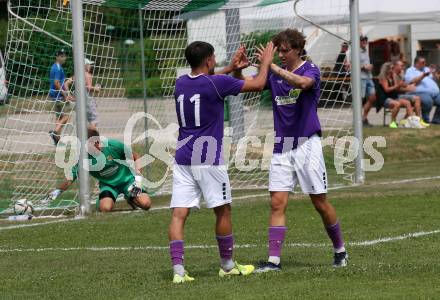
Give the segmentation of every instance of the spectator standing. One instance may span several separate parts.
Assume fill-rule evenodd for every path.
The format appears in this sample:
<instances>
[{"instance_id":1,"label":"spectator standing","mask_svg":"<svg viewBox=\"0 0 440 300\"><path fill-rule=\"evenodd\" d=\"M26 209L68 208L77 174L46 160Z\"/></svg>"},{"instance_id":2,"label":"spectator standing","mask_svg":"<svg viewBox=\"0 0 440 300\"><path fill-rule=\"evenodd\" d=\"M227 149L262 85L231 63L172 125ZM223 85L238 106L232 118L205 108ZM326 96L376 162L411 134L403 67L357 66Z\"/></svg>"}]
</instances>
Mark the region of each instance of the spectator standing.
<instances>
[{"instance_id":1,"label":"spectator standing","mask_svg":"<svg viewBox=\"0 0 440 300\"><path fill-rule=\"evenodd\" d=\"M71 98L66 90L63 89L64 83L66 79L65 73L63 67L67 59L67 55L66 50L62 49L58 51L57 50L55 63L51 66L49 77L50 81L50 85L49 96L55 103L54 108L56 115L55 129L48 132L53 141L56 146L59 141L61 132L63 127L68 121L70 117L70 113L72 109Z\"/></svg>"},{"instance_id":2,"label":"spectator standing","mask_svg":"<svg viewBox=\"0 0 440 300\"><path fill-rule=\"evenodd\" d=\"M346 64L348 47L349 47L347 42L343 42L341 46L341 49L336 59L336 60L332 73L336 75L338 77L345 77L347 73L347 68Z\"/></svg>"},{"instance_id":3,"label":"spectator standing","mask_svg":"<svg viewBox=\"0 0 440 300\"><path fill-rule=\"evenodd\" d=\"M360 36L360 55L361 77L361 97L366 99L365 103L363 107L363 125L367 127L371 127L372 126L369 122L367 117L372 107L376 100L376 93L372 73L373 65L371 64L369 55L367 47L368 47L368 38L365 36Z\"/></svg>"},{"instance_id":4,"label":"spectator standing","mask_svg":"<svg viewBox=\"0 0 440 300\"><path fill-rule=\"evenodd\" d=\"M93 93L99 93L101 88L99 84L93 85L93 70L94 62L86 58L84 63L85 67L85 85L87 93L86 97L87 97L86 101L87 103L86 108L87 114L88 128L93 130L97 130L98 118L97 107L96 102L92 96ZM71 87L75 81L75 76L72 77L65 80L64 87L65 91L70 91Z\"/></svg>"}]
</instances>

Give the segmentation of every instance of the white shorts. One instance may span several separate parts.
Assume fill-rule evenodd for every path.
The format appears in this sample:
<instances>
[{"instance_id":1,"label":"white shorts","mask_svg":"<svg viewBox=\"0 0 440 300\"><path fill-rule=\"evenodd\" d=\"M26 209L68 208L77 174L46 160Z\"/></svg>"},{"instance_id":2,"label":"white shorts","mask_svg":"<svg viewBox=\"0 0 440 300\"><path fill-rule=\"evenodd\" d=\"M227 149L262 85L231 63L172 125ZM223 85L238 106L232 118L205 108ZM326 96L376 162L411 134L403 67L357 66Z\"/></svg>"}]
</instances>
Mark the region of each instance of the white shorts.
<instances>
[{"instance_id":1,"label":"white shorts","mask_svg":"<svg viewBox=\"0 0 440 300\"><path fill-rule=\"evenodd\" d=\"M273 154L269 174L269 191L292 191L299 182L302 192L306 194L320 194L327 193L327 174L322 149L321 139L318 135L314 135L305 142L289 152Z\"/></svg>"},{"instance_id":2,"label":"white shorts","mask_svg":"<svg viewBox=\"0 0 440 300\"><path fill-rule=\"evenodd\" d=\"M222 165L214 166L194 166L174 164L173 175L173 182L171 203L170 208L180 207L189 208L200 208L201 196L203 195L207 208L213 208L227 204L232 203L230 184L226 166Z\"/></svg>"}]
</instances>

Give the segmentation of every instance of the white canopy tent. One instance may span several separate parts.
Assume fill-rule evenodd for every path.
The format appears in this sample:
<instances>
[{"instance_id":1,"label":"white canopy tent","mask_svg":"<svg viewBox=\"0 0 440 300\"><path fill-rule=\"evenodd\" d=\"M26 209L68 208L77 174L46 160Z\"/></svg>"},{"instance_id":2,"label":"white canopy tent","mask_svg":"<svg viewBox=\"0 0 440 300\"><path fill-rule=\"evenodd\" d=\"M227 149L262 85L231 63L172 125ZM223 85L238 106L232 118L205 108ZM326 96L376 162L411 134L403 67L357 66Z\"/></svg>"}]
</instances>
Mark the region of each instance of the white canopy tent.
<instances>
[{"instance_id":1,"label":"white canopy tent","mask_svg":"<svg viewBox=\"0 0 440 300\"><path fill-rule=\"evenodd\" d=\"M440 0L421 0L417 1L409 0L360 0L360 7L359 11L361 24L368 23L382 23L397 22L401 23L416 22L435 22L440 23ZM297 7L297 12L310 17L314 16L326 21L330 20L334 21L339 20L339 23L348 23L348 0L320 0L324 2L329 1L330 5L317 6L317 1L299 0ZM281 3L279 13L274 17L281 18L290 18L293 7L292 2ZM264 11L267 7L261 7L260 10ZM251 18L253 17L244 15L243 18Z\"/></svg>"}]
</instances>

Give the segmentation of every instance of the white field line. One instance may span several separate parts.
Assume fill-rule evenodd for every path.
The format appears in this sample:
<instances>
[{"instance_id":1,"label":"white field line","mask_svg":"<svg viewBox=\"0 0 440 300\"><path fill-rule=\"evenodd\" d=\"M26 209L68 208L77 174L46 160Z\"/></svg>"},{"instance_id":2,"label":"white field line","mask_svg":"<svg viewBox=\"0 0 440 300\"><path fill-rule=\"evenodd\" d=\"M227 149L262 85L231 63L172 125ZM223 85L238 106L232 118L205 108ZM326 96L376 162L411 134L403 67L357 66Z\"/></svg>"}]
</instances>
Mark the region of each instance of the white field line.
<instances>
[{"instance_id":1,"label":"white field line","mask_svg":"<svg viewBox=\"0 0 440 300\"><path fill-rule=\"evenodd\" d=\"M378 185L385 185L389 184L404 183L416 182L420 181L436 179L440 179L440 176L433 176L429 177L425 177L419 178L408 179L400 180L385 182L378 183Z\"/></svg>"},{"instance_id":2,"label":"white field line","mask_svg":"<svg viewBox=\"0 0 440 300\"><path fill-rule=\"evenodd\" d=\"M110 251L133 251L137 250L142 251L153 250L157 250L161 251L170 249L168 246L144 246L122 247L97 247L68 247L64 248L60 247L46 248L20 248L10 249L0 248L0 253L13 252L58 252L81 251L103 252ZM350 242L346 245L356 247L354 246L364 247L404 240L425 236L433 235L440 233L440 230L435 230L431 231L426 231L404 234L399 236L382 238L357 242ZM320 243L289 243L285 245L285 247L294 248L311 248L330 247L330 244ZM217 248L217 245L186 245L185 249L204 249ZM265 247L265 246L253 244L245 244L241 245L234 245L235 249L244 248L250 248Z\"/></svg>"},{"instance_id":3,"label":"white field line","mask_svg":"<svg viewBox=\"0 0 440 300\"><path fill-rule=\"evenodd\" d=\"M31 227L45 225L61 222L65 222L78 220L74 218L63 220L53 221L31 224L20 224L4 227L0 227L0 231L4 230L21 228L26 227ZM432 177L427 177L408 179L376 183L368 186L381 185L393 184L414 182L437 179L440 179L440 176L430 176ZM252 198L269 197L269 192L264 193L234 197L232 198L235 200L240 200ZM359 184L354 184L349 186L342 185L328 188L328 190L337 190L341 189L359 187L365 185ZM162 206L158 207L155 207L149 210L151 211L162 210L169 209L169 206ZM123 214L145 212L142 210L136 210L132 211L123 211L119 213Z\"/></svg>"},{"instance_id":4,"label":"white field line","mask_svg":"<svg viewBox=\"0 0 440 300\"><path fill-rule=\"evenodd\" d=\"M57 223L68 222L78 220L76 219L73 218L69 219L64 219L52 221L44 222L40 223L22 224L13 225L5 227L0 227L0 231L5 230L13 229L30 227L34 227L43 225L47 225Z\"/></svg>"}]
</instances>

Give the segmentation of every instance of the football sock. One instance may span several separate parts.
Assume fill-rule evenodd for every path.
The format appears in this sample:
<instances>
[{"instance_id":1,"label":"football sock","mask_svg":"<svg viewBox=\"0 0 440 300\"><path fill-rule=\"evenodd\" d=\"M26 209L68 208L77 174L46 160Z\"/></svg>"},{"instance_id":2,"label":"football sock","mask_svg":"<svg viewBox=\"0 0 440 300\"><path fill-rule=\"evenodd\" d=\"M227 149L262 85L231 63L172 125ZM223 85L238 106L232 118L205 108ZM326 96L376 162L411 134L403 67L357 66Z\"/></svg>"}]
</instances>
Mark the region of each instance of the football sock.
<instances>
[{"instance_id":1,"label":"football sock","mask_svg":"<svg viewBox=\"0 0 440 300\"><path fill-rule=\"evenodd\" d=\"M343 240L339 222L336 223L336 224L326 227L326 232L327 230L328 235L332 242L336 253L344 252L345 251L344 242Z\"/></svg>"},{"instance_id":2,"label":"football sock","mask_svg":"<svg viewBox=\"0 0 440 300\"><path fill-rule=\"evenodd\" d=\"M182 240L174 240L170 242L169 246L170 250L170 254L172 262L174 273L180 275L180 276L184 276L184 268L183 264L184 260L184 241Z\"/></svg>"},{"instance_id":3,"label":"football sock","mask_svg":"<svg viewBox=\"0 0 440 300\"><path fill-rule=\"evenodd\" d=\"M278 256L269 256L268 261L268 262L272 263L276 265L279 265L280 263L280 257Z\"/></svg>"},{"instance_id":4,"label":"football sock","mask_svg":"<svg viewBox=\"0 0 440 300\"><path fill-rule=\"evenodd\" d=\"M185 273L184 266L180 264L175 264L177 265L173 265L173 270L174 274L178 274L180 276L184 276Z\"/></svg>"},{"instance_id":5,"label":"football sock","mask_svg":"<svg viewBox=\"0 0 440 300\"><path fill-rule=\"evenodd\" d=\"M268 234L269 248L269 257L268 261L275 264L280 264L280 259L282 246L283 242L284 244L285 234L287 230L287 227L283 226L271 226L270 225Z\"/></svg>"},{"instance_id":6,"label":"football sock","mask_svg":"<svg viewBox=\"0 0 440 300\"><path fill-rule=\"evenodd\" d=\"M232 233L231 235L223 236L216 236L217 241L220 255L220 259L222 269L225 271L229 271L234 268L234 263L232 259L233 253L233 249L234 241Z\"/></svg>"}]
</instances>

